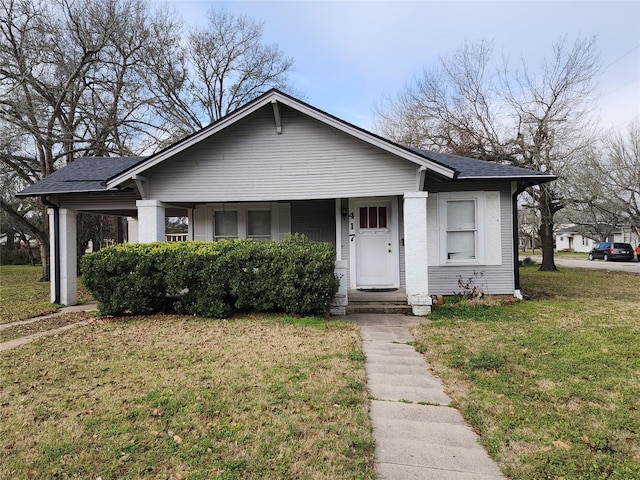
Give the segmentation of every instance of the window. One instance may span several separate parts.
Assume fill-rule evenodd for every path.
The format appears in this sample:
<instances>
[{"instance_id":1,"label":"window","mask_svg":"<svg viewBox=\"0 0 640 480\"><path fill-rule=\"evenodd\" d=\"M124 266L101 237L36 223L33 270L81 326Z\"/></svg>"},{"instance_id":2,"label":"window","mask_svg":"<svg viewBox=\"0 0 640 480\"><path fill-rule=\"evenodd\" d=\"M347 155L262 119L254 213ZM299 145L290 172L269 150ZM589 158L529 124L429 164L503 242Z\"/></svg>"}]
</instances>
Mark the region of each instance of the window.
<instances>
[{"instance_id":1,"label":"window","mask_svg":"<svg viewBox=\"0 0 640 480\"><path fill-rule=\"evenodd\" d=\"M214 240L216 241L224 239L233 239L238 238L238 232L237 211L217 211L214 215Z\"/></svg>"},{"instance_id":2,"label":"window","mask_svg":"<svg viewBox=\"0 0 640 480\"><path fill-rule=\"evenodd\" d=\"M262 241L271 239L271 212L268 210L249 210L247 213L247 238L251 238Z\"/></svg>"},{"instance_id":3,"label":"window","mask_svg":"<svg viewBox=\"0 0 640 480\"><path fill-rule=\"evenodd\" d=\"M259 203L225 203L197 206L194 215L194 236L195 240L216 241L227 239L242 239L251 238L257 241L276 240L282 240L290 231L290 204L277 202L268 203L264 202Z\"/></svg>"},{"instance_id":4,"label":"window","mask_svg":"<svg viewBox=\"0 0 640 480\"><path fill-rule=\"evenodd\" d=\"M383 206L378 207L376 206L371 206L369 207L360 207L360 229L366 229L387 228L387 207Z\"/></svg>"},{"instance_id":5,"label":"window","mask_svg":"<svg viewBox=\"0 0 640 480\"><path fill-rule=\"evenodd\" d=\"M470 191L468 192L442 192L430 194L427 201L427 238L429 251L437 252L437 254L429 257L429 265L438 266L486 265L503 265L509 259L503 259L502 250L503 243L511 239L510 224L503 231L501 215L501 191ZM508 196L505 194L503 199L506 204Z\"/></svg>"},{"instance_id":6,"label":"window","mask_svg":"<svg viewBox=\"0 0 640 480\"><path fill-rule=\"evenodd\" d=\"M453 200L447 202L447 260L468 260L476 258L476 237L477 233L476 210L476 204L475 200Z\"/></svg>"}]
</instances>

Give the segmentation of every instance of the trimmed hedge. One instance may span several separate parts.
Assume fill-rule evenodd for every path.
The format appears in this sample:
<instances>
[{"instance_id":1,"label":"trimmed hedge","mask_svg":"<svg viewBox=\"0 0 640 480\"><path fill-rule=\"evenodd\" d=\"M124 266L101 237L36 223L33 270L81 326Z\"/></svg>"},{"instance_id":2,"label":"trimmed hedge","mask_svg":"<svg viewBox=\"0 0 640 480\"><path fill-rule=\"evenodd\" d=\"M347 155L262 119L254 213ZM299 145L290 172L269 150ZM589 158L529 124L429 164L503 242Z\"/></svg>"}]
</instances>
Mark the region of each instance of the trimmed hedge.
<instances>
[{"instance_id":1,"label":"trimmed hedge","mask_svg":"<svg viewBox=\"0 0 640 480\"><path fill-rule=\"evenodd\" d=\"M106 248L84 256L81 261L84 284L97 301L100 313L105 315L142 314L172 309L178 313L221 318L236 312L264 312L275 311L293 314L322 314L329 310L331 301L338 289L339 281L334 274L335 252L332 244L307 241L303 236L295 235L282 242L258 242L251 240L241 240L213 242L183 242L140 244L124 244Z\"/></svg>"}]
</instances>

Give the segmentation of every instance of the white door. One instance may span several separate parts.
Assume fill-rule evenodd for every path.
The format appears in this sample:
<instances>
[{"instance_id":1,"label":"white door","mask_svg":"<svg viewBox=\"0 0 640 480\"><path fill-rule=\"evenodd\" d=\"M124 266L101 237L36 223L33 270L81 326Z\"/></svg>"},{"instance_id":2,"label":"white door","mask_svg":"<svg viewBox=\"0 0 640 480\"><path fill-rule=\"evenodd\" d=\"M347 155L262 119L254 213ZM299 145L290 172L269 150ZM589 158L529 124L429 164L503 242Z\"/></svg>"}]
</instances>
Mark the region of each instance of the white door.
<instances>
[{"instance_id":1,"label":"white door","mask_svg":"<svg viewBox=\"0 0 640 480\"><path fill-rule=\"evenodd\" d=\"M392 233L392 201L362 200L354 202L353 209L354 216L352 225L355 238L355 250L356 288L385 288L396 287L395 282L396 258L398 254L395 250L395 244Z\"/></svg>"}]
</instances>

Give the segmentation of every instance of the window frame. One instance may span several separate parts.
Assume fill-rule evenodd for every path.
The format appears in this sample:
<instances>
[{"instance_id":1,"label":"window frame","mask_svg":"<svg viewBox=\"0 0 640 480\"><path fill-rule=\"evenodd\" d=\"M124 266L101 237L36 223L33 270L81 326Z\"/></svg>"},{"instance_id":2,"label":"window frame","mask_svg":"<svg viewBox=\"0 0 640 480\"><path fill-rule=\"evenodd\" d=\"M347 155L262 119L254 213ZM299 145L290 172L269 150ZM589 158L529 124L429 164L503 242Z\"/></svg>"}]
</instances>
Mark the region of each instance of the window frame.
<instances>
[{"instance_id":1,"label":"window frame","mask_svg":"<svg viewBox=\"0 0 640 480\"><path fill-rule=\"evenodd\" d=\"M478 255L478 202L477 198L457 198L453 199L445 199L446 205L445 207L447 215L446 220L446 237L444 246L446 253L447 262L456 263L469 263L476 262ZM470 203L471 201L473 205L473 226L470 228L454 227L450 225L449 212L453 204ZM473 256L469 257L451 257L459 252L449 252L452 236L457 233L473 234Z\"/></svg>"},{"instance_id":2,"label":"window frame","mask_svg":"<svg viewBox=\"0 0 640 480\"><path fill-rule=\"evenodd\" d=\"M226 238L235 239L244 239L253 238L257 241L280 240L290 231L290 204L278 202L253 202L251 203L224 203L208 204L206 207L206 214L209 219L207 222L206 237L207 241L219 241ZM233 211L237 212L237 237L228 237L215 234L215 214L223 211ZM268 237L265 235L259 235L249 236L248 219L250 211L268 211L270 214L270 233Z\"/></svg>"},{"instance_id":3,"label":"window frame","mask_svg":"<svg viewBox=\"0 0 640 480\"><path fill-rule=\"evenodd\" d=\"M431 246L430 265L446 267L453 266L470 266L503 265L507 260L502 258L502 242L505 234L502 230L502 200L503 192L499 191L488 190L489 191L441 192L431 194L428 199L428 236ZM447 232L448 228L447 206L449 201L459 201L462 200L471 200L475 201L476 219L476 232L474 238L476 258L448 258ZM491 212L487 212L487 208L492 208Z\"/></svg>"}]
</instances>

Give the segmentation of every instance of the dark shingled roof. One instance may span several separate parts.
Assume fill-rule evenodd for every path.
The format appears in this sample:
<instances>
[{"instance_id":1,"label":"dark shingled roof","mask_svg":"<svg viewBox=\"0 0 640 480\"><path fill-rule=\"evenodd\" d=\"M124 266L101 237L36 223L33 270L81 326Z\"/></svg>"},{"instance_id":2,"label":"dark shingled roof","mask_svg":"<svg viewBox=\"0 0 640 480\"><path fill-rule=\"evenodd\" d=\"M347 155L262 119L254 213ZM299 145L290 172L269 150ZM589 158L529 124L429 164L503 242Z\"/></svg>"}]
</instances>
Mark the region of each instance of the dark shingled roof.
<instances>
[{"instance_id":1,"label":"dark shingled roof","mask_svg":"<svg viewBox=\"0 0 640 480\"><path fill-rule=\"evenodd\" d=\"M412 149L418 154L436 162L452 168L457 172L456 179L471 179L475 178L484 179L492 178L515 179L525 178L528 179L536 179L542 183L556 178L554 175L546 174L542 172L514 166L501 164L494 162L453 155L438 153L420 149Z\"/></svg>"},{"instance_id":2,"label":"dark shingled roof","mask_svg":"<svg viewBox=\"0 0 640 480\"><path fill-rule=\"evenodd\" d=\"M18 193L17 196L33 196L106 191L106 182L145 160L148 157L86 157L80 158ZM417 149L408 149L427 159L455 170L457 180L472 179L517 179L528 180L534 183L542 183L555 179L555 176L541 172L513 166L500 164L493 162Z\"/></svg>"},{"instance_id":3,"label":"dark shingled roof","mask_svg":"<svg viewBox=\"0 0 640 480\"><path fill-rule=\"evenodd\" d=\"M99 192L106 191L106 181L132 167L145 159L147 157L84 157L76 160L18 193L17 196L28 196L51 195L66 193Z\"/></svg>"}]
</instances>

